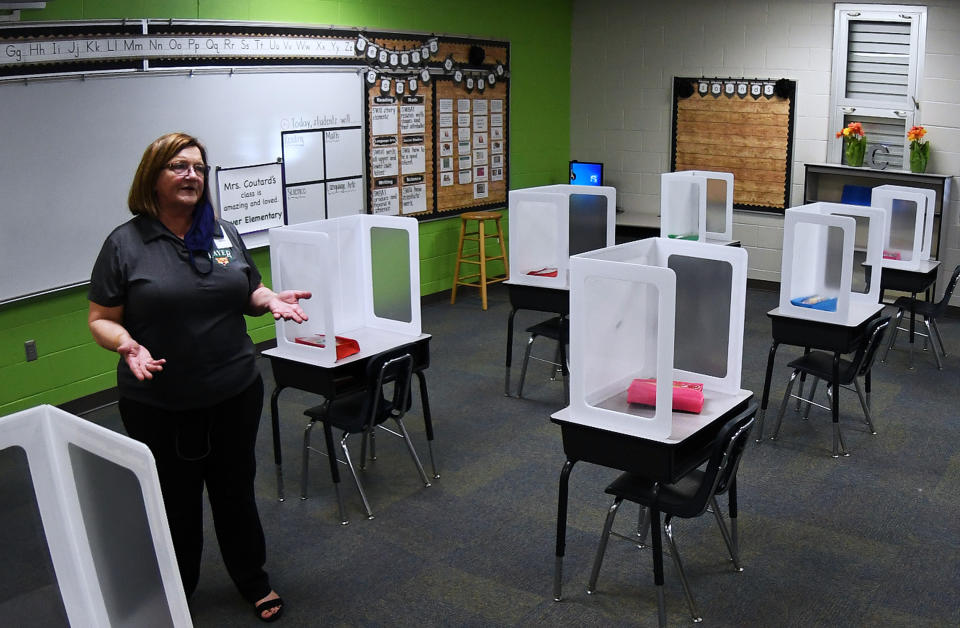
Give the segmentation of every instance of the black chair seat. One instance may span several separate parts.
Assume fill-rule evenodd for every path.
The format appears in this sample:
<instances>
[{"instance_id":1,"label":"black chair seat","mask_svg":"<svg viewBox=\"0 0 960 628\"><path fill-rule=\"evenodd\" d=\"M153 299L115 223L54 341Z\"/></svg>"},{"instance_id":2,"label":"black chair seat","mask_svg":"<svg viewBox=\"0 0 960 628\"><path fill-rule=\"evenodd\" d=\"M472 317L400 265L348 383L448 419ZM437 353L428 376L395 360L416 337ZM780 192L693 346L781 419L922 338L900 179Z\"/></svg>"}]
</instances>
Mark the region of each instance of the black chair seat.
<instances>
[{"instance_id":1,"label":"black chair seat","mask_svg":"<svg viewBox=\"0 0 960 628\"><path fill-rule=\"evenodd\" d=\"M619 496L628 501L655 508L660 511L672 513L681 518L691 518L701 515L708 502L696 503L692 502L704 481L704 472L699 469L692 471L673 484L659 485L659 492L655 481L630 473L623 473L606 488L605 492L610 495Z\"/></svg>"},{"instance_id":2,"label":"black chair seat","mask_svg":"<svg viewBox=\"0 0 960 628\"><path fill-rule=\"evenodd\" d=\"M333 404L321 404L308 409L303 413L315 421L324 421L334 427L347 433L354 434L363 432L370 418L364 414L365 405L368 401L369 393L364 389L353 394L340 398ZM382 395L378 405L378 415L374 421L374 425L378 425L390 418L394 405Z\"/></svg>"},{"instance_id":3,"label":"black chair seat","mask_svg":"<svg viewBox=\"0 0 960 628\"><path fill-rule=\"evenodd\" d=\"M833 379L833 354L819 351L812 351L788 363L789 368L798 369L817 378L829 381ZM850 385L857 372L855 366L851 361L840 357L839 372L840 379L839 384Z\"/></svg>"},{"instance_id":4,"label":"black chair seat","mask_svg":"<svg viewBox=\"0 0 960 628\"><path fill-rule=\"evenodd\" d=\"M528 327L526 330L532 336L540 336L557 341L563 340L564 344L568 342L569 332L569 318L557 316Z\"/></svg>"},{"instance_id":5,"label":"black chair seat","mask_svg":"<svg viewBox=\"0 0 960 628\"><path fill-rule=\"evenodd\" d=\"M914 308L915 313L925 317L929 317L934 314L936 309L939 304L936 302L915 300L911 297L907 296L901 296L896 299L893 305L899 309L908 310L911 308L911 302L915 303Z\"/></svg>"}]
</instances>

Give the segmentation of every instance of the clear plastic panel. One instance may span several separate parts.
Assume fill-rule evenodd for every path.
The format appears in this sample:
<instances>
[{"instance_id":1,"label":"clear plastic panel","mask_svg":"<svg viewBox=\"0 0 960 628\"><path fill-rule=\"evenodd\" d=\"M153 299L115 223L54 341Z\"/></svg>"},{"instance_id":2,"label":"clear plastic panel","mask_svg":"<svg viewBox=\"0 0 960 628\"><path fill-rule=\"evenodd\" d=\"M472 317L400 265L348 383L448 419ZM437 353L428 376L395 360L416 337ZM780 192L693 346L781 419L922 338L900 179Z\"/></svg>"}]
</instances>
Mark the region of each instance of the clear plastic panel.
<instances>
[{"instance_id":1,"label":"clear plastic panel","mask_svg":"<svg viewBox=\"0 0 960 628\"><path fill-rule=\"evenodd\" d=\"M157 561L142 491L137 476L130 470L71 443L68 450L84 524L103 599L112 626L147 626L156 627L173 626Z\"/></svg>"},{"instance_id":2,"label":"clear plastic panel","mask_svg":"<svg viewBox=\"0 0 960 628\"><path fill-rule=\"evenodd\" d=\"M372 227L370 231L371 264L372 274L373 306L374 315L380 318L409 322L413 320L410 278L410 248L409 235L406 230L381 227Z\"/></svg>"},{"instance_id":3,"label":"clear plastic panel","mask_svg":"<svg viewBox=\"0 0 960 628\"><path fill-rule=\"evenodd\" d=\"M605 195L591 194L571 194L569 198L569 254L572 255L607 247L607 199Z\"/></svg>"},{"instance_id":4,"label":"clear plastic panel","mask_svg":"<svg viewBox=\"0 0 960 628\"><path fill-rule=\"evenodd\" d=\"M6 609L3 624L8 626L25 625L60 627L69 625L64 603L57 582L42 522L25 450L19 445L0 450L0 492L5 500L0 512L0 549L5 577L0 578L0 604ZM25 615L17 614L21 607Z\"/></svg>"},{"instance_id":5,"label":"clear plastic panel","mask_svg":"<svg viewBox=\"0 0 960 628\"><path fill-rule=\"evenodd\" d=\"M625 393L633 378L656 378L657 354L659 292L654 285L604 277L589 277L584 283L584 302L590 304L583 327L586 334L581 368L584 379L584 400L587 405L607 408L612 401L618 411L628 412Z\"/></svg>"},{"instance_id":6,"label":"clear plastic panel","mask_svg":"<svg viewBox=\"0 0 960 628\"><path fill-rule=\"evenodd\" d=\"M713 232L725 232L727 228L726 219L727 183L725 180L716 178L707 178L707 185L706 216L706 231Z\"/></svg>"},{"instance_id":7,"label":"clear plastic panel","mask_svg":"<svg viewBox=\"0 0 960 628\"><path fill-rule=\"evenodd\" d=\"M313 298L300 301L300 305L308 316L308 320L301 324L289 320L282 323L283 335L289 342L295 342L295 337L326 333L326 322L321 300L326 292L328 283L337 279L330 271L324 272L323 251L320 247L310 244L286 241L276 247L275 254L279 261L279 268L273 268L273 273L280 273L280 285L285 289L298 289L312 292Z\"/></svg>"},{"instance_id":8,"label":"clear plastic panel","mask_svg":"<svg viewBox=\"0 0 960 628\"><path fill-rule=\"evenodd\" d=\"M822 284L825 294L836 295L841 289L841 274L844 255L843 245L844 241L844 234L842 228L831 226L825 226L821 228L826 230L826 253L822 268Z\"/></svg>"},{"instance_id":9,"label":"clear plastic panel","mask_svg":"<svg viewBox=\"0 0 960 628\"><path fill-rule=\"evenodd\" d=\"M674 355L674 368L721 378L726 377L727 369L730 321L730 307L722 304L730 304L732 300L733 267L730 262L671 254L668 259L668 266L676 273L676 301ZM716 307L702 307L707 303L716 304Z\"/></svg>"},{"instance_id":10,"label":"clear plastic panel","mask_svg":"<svg viewBox=\"0 0 960 628\"><path fill-rule=\"evenodd\" d=\"M900 261L912 261L918 207L916 201L894 198L892 202L892 210L890 216L890 238L884 252L898 253Z\"/></svg>"}]
</instances>

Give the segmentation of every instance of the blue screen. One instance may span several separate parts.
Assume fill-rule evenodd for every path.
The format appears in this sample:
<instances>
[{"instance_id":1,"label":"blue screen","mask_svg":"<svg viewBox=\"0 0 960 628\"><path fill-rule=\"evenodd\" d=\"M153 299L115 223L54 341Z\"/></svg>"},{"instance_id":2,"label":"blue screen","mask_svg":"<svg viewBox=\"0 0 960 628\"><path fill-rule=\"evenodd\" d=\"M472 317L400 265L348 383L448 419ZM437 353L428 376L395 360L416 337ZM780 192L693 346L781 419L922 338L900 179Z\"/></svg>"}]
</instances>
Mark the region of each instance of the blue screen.
<instances>
[{"instance_id":1,"label":"blue screen","mask_svg":"<svg viewBox=\"0 0 960 628\"><path fill-rule=\"evenodd\" d=\"M570 161L570 184L575 185L603 186L603 163L598 163Z\"/></svg>"}]
</instances>

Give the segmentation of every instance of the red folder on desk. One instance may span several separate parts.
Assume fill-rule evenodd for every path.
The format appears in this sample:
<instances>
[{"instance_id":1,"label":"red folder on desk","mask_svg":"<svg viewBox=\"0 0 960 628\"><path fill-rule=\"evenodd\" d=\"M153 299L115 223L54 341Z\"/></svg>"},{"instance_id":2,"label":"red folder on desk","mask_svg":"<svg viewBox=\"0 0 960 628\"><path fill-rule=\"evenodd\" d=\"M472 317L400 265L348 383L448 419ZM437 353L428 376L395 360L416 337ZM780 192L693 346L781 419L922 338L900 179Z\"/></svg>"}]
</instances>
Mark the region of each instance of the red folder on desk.
<instances>
[{"instance_id":1,"label":"red folder on desk","mask_svg":"<svg viewBox=\"0 0 960 628\"><path fill-rule=\"evenodd\" d=\"M672 393L672 409L681 411L695 413L700 413L704 404L703 383L697 383L674 381ZM634 379L628 389L627 396L628 403L635 403L650 406L656 406L656 379Z\"/></svg>"},{"instance_id":2,"label":"red folder on desk","mask_svg":"<svg viewBox=\"0 0 960 628\"><path fill-rule=\"evenodd\" d=\"M359 343L355 340L344 337L336 336L336 359L339 360L359 352ZM310 336L294 338L296 343L322 348L326 346L324 334L315 334Z\"/></svg>"},{"instance_id":3,"label":"red folder on desk","mask_svg":"<svg viewBox=\"0 0 960 628\"><path fill-rule=\"evenodd\" d=\"M558 269L554 267L545 267L540 269L534 270L527 272L528 275L536 276L549 277L558 277Z\"/></svg>"}]
</instances>

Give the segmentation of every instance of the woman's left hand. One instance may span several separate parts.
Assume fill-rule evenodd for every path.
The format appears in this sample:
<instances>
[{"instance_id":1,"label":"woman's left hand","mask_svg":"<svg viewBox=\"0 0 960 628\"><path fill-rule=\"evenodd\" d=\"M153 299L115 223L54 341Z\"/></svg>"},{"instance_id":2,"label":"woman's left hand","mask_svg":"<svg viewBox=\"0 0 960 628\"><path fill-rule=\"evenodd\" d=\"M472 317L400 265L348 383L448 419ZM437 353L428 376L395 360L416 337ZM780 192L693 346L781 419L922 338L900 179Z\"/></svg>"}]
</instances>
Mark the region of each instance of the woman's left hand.
<instances>
[{"instance_id":1,"label":"woman's left hand","mask_svg":"<svg viewBox=\"0 0 960 628\"><path fill-rule=\"evenodd\" d=\"M308 291L288 290L275 294L268 302L267 307L276 320L292 320L298 323L308 320L308 316L299 305L299 299L308 299L313 295Z\"/></svg>"}]
</instances>

